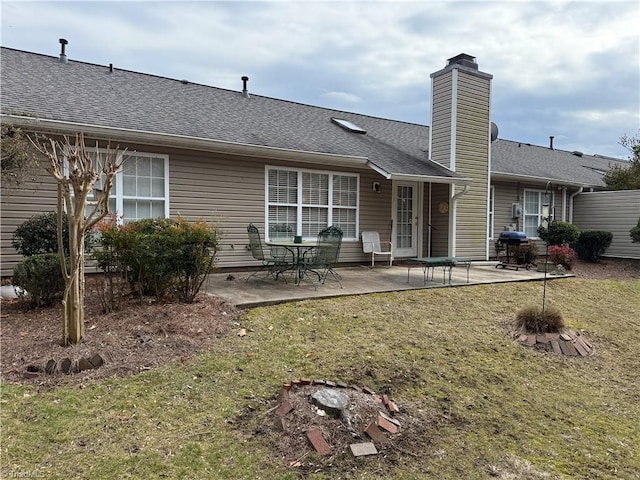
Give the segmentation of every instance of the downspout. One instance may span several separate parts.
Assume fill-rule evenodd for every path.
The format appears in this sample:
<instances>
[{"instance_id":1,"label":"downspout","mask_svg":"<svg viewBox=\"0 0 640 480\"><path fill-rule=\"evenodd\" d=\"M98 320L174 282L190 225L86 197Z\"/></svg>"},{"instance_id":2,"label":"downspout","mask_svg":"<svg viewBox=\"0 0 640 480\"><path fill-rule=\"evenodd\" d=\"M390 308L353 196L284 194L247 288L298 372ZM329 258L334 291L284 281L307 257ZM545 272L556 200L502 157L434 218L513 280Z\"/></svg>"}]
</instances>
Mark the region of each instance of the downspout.
<instances>
[{"instance_id":1,"label":"downspout","mask_svg":"<svg viewBox=\"0 0 640 480\"><path fill-rule=\"evenodd\" d=\"M569 200L569 223L573 223L573 208L574 204L573 202L575 197L580 194L584 192L584 187L580 187L580 189L574 193L570 195Z\"/></svg>"},{"instance_id":2,"label":"downspout","mask_svg":"<svg viewBox=\"0 0 640 480\"><path fill-rule=\"evenodd\" d=\"M562 190L562 221L565 222L567 221L567 187L563 187Z\"/></svg>"},{"instance_id":3,"label":"downspout","mask_svg":"<svg viewBox=\"0 0 640 480\"><path fill-rule=\"evenodd\" d=\"M456 203L458 199L469 191L470 186L469 184L465 184L462 191L459 192L452 197L451 198L450 203L451 207L450 212L451 212L450 219L450 225L449 248L450 253L451 251L451 256L455 256L456 254Z\"/></svg>"}]
</instances>

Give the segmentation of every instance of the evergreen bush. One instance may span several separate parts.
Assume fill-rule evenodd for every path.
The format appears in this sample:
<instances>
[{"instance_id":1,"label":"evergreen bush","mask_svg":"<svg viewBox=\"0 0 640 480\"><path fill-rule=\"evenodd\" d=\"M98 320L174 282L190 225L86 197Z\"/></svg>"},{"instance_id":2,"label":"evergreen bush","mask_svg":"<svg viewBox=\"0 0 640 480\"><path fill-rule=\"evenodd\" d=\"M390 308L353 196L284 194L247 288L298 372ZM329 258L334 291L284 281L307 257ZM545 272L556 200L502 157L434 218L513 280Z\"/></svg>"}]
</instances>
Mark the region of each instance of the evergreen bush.
<instances>
[{"instance_id":1,"label":"evergreen bush","mask_svg":"<svg viewBox=\"0 0 640 480\"><path fill-rule=\"evenodd\" d=\"M591 262L597 262L599 258L611 244L613 237L613 233L606 231L583 231L580 235L577 242L576 249L578 255L580 259Z\"/></svg>"},{"instance_id":2,"label":"evergreen bush","mask_svg":"<svg viewBox=\"0 0 640 480\"><path fill-rule=\"evenodd\" d=\"M548 229L541 225L539 226L537 231L540 238L545 241L550 245L569 245L573 244L579 239L580 231L577 226L567 222L556 221L554 220L549 223Z\"/></svg>"},{"instance_id":3,"label":"evergreen bush","mask_svg":"<svg viewBox=\"0 0 640 480\"><path fill-rule=\"evenodd\" d=\"M630 230L630 236L632 240L632 243L640 243L640 219L639 217L637 225Z\"/></svg>"},{"instance_id":4,"label":"evergreen bush","mask_svg":"<svg viewBox=\"0 0 640 480\"><path fill-rule=\"evenodd\" d=\"M109 225L100 228L100 248L94 251L93 257L106 275L117 274L142 295L153 295L160 299L168 294L186 302L193 301L206 277L213 267L215 256L219 247L220 231L203 221L190 222L178 217L178 220L166 219L147 219L131 222L125 226Z\"/></svg>"},{"instance_id":5,"label":"evergreen bush","mask_svg":"<svg viewBox=\"0 0 640 480\"><path fill-rule=\"evenodd\" d=\"M29 256L13 268L13 285L20 287L24 290L15 289L19 292L19 297L23 300L27 300L31 308L50 306L62 299L65 288L65 284L60 265L60 260L57 253L47 253Z\"/></svg>"}]
</instances>

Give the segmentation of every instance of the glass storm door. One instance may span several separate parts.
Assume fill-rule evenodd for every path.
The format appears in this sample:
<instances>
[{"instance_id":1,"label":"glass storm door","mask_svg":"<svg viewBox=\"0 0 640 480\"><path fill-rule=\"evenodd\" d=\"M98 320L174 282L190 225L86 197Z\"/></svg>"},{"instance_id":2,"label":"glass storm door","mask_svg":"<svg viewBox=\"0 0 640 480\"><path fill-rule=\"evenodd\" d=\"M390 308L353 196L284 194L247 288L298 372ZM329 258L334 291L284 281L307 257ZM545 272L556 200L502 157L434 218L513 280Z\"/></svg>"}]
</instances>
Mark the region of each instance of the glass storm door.
<instances>
[{"instance_id":1,"label":"glass storm door","mask_svg":"<svg viewBox=\"0 0 640 480\"><path fill-rule=\"evenodd\" d=\"M418 227L417 206L417 184L412 182L396 182L394 199L395 227L394 256L399 257L415 257L417 254L417 233Z\"/></svg>"}]
</instances>

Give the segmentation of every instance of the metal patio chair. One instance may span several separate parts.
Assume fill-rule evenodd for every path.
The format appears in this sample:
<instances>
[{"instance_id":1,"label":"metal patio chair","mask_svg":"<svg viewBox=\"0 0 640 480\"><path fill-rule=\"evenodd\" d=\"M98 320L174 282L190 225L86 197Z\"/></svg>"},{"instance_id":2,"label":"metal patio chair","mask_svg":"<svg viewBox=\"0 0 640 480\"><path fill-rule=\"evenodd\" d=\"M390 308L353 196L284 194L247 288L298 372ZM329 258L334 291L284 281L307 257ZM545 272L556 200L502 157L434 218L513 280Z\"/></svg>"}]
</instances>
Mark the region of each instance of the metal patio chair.
<instances>
[{"instance_id":1,"label":"metal patio chair","mask_svg":"<svg viewBox=\"0 0 640 480\"><path fill-rule=\"evenodd\" d=\"M294 263L293 253L285 249L279 249L276 251L266 251L262 243L259 231L257 227L251 223L247 228L249 239L249 245L253 258L262 262L262 267L254 272L245 279L245 282L257 274L266 270L268 275L272 276L277 280L281 274L287 270L293 269ZM286 283L286 278L283 276Z\"/></svg>"},{"instance_id":2,"label":"metal patio chair","mask_svg":"<svg viewBox=\"0 0 640 480\"><path fill-rule=\"evenodd\" d=\"M343 235L342 230L334 225L324 229L318 234L316 247L306 252L303 258L304 272L306 276L310 272L315 274L320 282L324 284L327 277L330 273L336 281L337 280L342 289L342 278L333 268L337 263L340 251Z\"/></svg>"},{"instance_id":3,"label":"metal patio chair","mask_svg":"<svg viewBox=\"0 0 640 480\"><path fill-rule=\"evenodd\" d=\"M388 251L382 249L379 233L376 231L363 231L361 234L362 239L363 253L371 253L371 266L375 267L375 255L389 255L389 266L391 266L393 261L392 242L387 242L389 246Z\"/></svg>"}]
</instances>

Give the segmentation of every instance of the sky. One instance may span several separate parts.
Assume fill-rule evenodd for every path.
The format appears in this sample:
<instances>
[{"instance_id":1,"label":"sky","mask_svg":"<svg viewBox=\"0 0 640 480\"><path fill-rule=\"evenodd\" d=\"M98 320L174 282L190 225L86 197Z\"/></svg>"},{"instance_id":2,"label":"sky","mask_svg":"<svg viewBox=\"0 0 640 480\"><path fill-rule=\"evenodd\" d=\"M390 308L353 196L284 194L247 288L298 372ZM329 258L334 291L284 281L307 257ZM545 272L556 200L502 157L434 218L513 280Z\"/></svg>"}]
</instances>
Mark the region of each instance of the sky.
<instances>
[{"instance_id":1,"label":"sky","mask_svg":"<svg viewBox=\"0 0 640 480\"><path fill-rule=\"evenodd\" d=\"M640 2L634 1L393 1L51 1L45 2L1 0L1 46L55 56L60 53L59 37L69 40L66 50L69 60L98 64L234 90L242 90L241 76L249 76L249 93L346 111L426 125L430 123L430 74L445 67L447 59L464 52L475 57L481 71L492 74L492 120L499 128L499 138L548 147L551 134L557 149L626 158L630 152L620 145L622 135L640 136Z\"/></svg>"}]
</instances>

